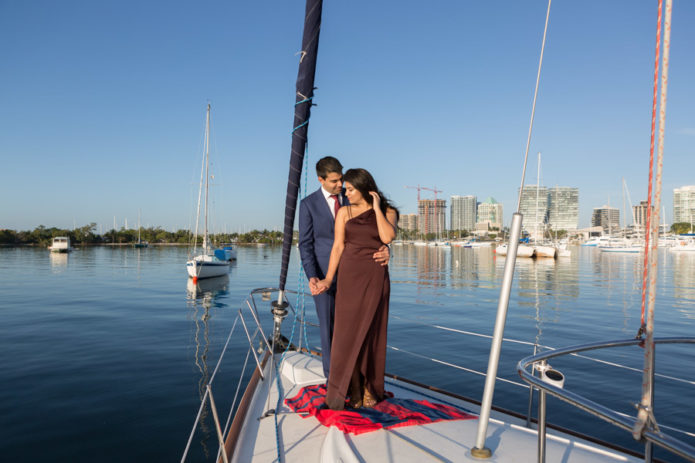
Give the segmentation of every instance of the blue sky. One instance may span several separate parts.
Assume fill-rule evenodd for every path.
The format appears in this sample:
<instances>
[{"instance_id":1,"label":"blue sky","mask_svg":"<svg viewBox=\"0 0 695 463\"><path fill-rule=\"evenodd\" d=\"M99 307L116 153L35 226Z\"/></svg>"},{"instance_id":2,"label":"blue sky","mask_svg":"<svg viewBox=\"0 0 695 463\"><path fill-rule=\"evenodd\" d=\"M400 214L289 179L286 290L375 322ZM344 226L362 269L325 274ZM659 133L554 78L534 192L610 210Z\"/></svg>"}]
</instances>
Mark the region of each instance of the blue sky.
<instances>
[{"instance_id":1,"label":"blue sky","mask_svg":"<svg viewBox=\"0 0 695 463\"><path fill-rule=\"evenodd\" d=\"M280 227L283 215L296 75L304 8L303 1L103 2L69 1L0 2L0 228L29 229L40 225L70 227L96 221L104 231L127 220L132 227L141 209L143 225L184 228L191 224L198 184L206 103L212 103L213 135L213 227L229 231ZM316 84L318 88L309 131L310 191L318 187L312 165L325 154L337 156L346 167L366 167L404 213L415 212L416 192L404 185L436 186L444 196L475 194L481 201L491 195L504 204L507 221L516 203L547 3L543 0L493 2L325 1ZM555 0L552 9L531 148L528 183L535 184L536 152L543 152L542 184L580 187L580 226L588 225L591 209L607 203L622 208L621 179L625 177L634 204L646 197L657 1L575 1ZM672 188L695 183L695 2L674 2L663 186L667 220L671 219Z\"/></svg>"}]
</instances>

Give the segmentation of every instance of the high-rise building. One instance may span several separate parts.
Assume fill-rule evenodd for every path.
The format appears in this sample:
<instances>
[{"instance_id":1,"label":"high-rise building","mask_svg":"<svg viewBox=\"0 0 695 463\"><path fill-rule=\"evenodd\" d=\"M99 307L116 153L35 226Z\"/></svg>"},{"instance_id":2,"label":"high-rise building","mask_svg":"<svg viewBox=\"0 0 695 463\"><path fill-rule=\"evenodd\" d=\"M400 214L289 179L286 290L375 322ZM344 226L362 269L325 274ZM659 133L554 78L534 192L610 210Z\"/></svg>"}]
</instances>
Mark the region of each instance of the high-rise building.
<instances>
[{"instance_id":1,"label":"high-rise building","mask_svg":"<svg viewBox=\"0 0 695 463\"><path fill-rule=\"evenodd\" d=\"M636 226L642 229L645 229L647 221L648 201L641 201L639 205L633 207L634 221Z\"/></svg>"},{"instance_id":2,"label":"high-rise building","mask_svg":"<svg viewBox=\"0 0 695 463\"><path fill-rule=\"evenodd\" d=\"M477 209L477 198L471 195L465 196L459 196L455 195L451 196L450 227L451 230L464 230L471 231L475 228Z\"/></svg>"},{"instance_id":3,"label":"high-rise building","mask_svg":"<svg viewBox=\"0 0 695 463\"><path fill-rule=\"evenodd\" d=\"M673 196L673 223L695 223L695 185L685 186L674 189Z\"/></svg>"},{"instance_id":4,"label":"high-rise building","mask_svg":"<svg viewBox=\"0 0 695 463\"><path fill-rule=\"evenodd\" d=\"M477 217L477 224L487 224L488 230L493 228L502 229L503 225L503 206L492 197L488 197L484 202L478 204Z\"/></svg>"},{"instance_id":5,"label":"high-rise building","mask_svg":"<svg viewBox=\"0 0 695 463\"><path fill-rule=\"evenodd\" d=\"M519 210L523 217L523 229L530 233L537 233L541 236L545 229L548 217L548 191L546 187L534 185L526 185L521 196L521 201Z\"/></svg>"},{"instance_id":6,"label":"high-rise building","mask_svg":"<svg viewBox=\"0 0 695 463\"><path fill-rule=\"evenodd\" d=\"M592 220L592 226L601 226L605 233L614 233L620 229L620 213L619 209L605 205L601 207L593 209Z\"/></svg>"},{"instance_id":7,"label":"high-rise building","mask_svg":"<svg viewBox=\"0 0 695 463\"><path fill-rule=\"evenodd\" d=\"M409 231L418 229L418 214L402 214L399 218L398 225L399 229L403 230L407 230Z\"/></svg>"},{"instance_id":8,"label":"high-rise building","mask_svg":"<svg viewBox=\"0 0 695 463\"><path fill-rule=\"evenodd\" d=\"M562 187L556 186L548 189L548 224L554 230L576 230L578 227L579 213L579 189L574 187Z\"/></svg>"},{"instance_id":9,"label":"high-rise building","mask_svg":"<svg viewBox=\"0 0 695 463\"><path fill-rule=\"evenodd\" d=\"M445 229L446 201L441 199L433 200L420 200L418 206L418 229L421 233L426 234L430 233L441 234Z\"/></svg>"}]
</instances>

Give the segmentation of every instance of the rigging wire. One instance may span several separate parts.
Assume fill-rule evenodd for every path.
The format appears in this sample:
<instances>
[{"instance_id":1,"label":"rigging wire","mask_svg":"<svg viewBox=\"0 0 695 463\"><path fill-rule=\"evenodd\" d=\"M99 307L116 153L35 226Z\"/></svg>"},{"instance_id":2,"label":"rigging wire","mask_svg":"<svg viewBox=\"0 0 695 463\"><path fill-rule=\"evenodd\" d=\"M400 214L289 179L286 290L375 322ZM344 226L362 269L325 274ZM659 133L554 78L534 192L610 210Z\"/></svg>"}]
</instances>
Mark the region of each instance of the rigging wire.
<instances>
[{"instance_id":1,"label":"rigging wire","mask_svg":"<svg viewBox=\"0 0 695 463\"><path fill-rule=\"evenodd\" d=\"M549 0L547 10L543 36L538 68L531 115L526 147L522 175L521 184L519 192L517 207L517 213L520 212L521 199L523 191L529 151L533 125L535 115L535 111L538 92L543 59L545 45L546 41L550 10L552 0Z\"/></svg>"}]
</instances>

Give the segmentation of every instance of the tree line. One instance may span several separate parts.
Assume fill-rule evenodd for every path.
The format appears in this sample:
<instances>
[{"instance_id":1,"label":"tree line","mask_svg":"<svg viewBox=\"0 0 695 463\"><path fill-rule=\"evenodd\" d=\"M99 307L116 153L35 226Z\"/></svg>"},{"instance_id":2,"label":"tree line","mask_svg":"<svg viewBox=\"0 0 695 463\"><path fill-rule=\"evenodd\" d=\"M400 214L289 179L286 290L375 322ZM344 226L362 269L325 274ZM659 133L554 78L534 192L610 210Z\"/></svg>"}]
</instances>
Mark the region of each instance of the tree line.
<instances>
[{"instance_id":1,"label":"tree line","mask_svg":"<svg viewBox=\"0 0 695 463\"><path fill-rule=\"evenodd\" d=\"M81 227L72 229L64 229L53 227L38 226L34 230L20 231L5 229L0 229L0 245L19 245L46 246L50 245L54 237L63 236L69 237L72 244L82 245L117 244L133 244L138 242L138 229L113 229L101 234L96 233L96 222ZM247 233L219 233L210 235L211 241L218 244L227 243L272 244L282 244L282 232L265 230L253 230ZM140 228L140 239L149 243L193 245L193 233L188 230L167 231L159 227ZM198 244L202 244L202 236L198 236Z\"/></svg>"}]
</instances>

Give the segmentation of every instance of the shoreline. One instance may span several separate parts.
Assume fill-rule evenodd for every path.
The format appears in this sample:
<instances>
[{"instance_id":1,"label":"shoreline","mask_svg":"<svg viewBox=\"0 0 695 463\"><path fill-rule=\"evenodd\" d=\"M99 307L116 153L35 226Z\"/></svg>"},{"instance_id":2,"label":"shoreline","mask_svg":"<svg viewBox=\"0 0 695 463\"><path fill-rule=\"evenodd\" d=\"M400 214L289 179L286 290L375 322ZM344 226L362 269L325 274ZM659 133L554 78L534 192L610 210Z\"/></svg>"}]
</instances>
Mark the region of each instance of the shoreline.
<instances>
[{"instance_id":1,"label":"shoreline","mask_svg":"<svg viewBox=\"0 0 695 463\"><path fill-rule=\"evenodd\" d=\"M77 244L72 244L72 248L91 247L132 247L137 243L81 243ZM42 245L29 243L16 243L10 244L5 243L0 244L0 248L24 247L29 248L38 248L47 249L47 247ZM245 242L243 243L231 243L231 245L239 247L239 246L246 247L264 247L268 246L270 247L279 246L283 243L261 243ZM179 243L148 243L148 247L189 247L189 244Z\"/></svg>"}]
</instances>

